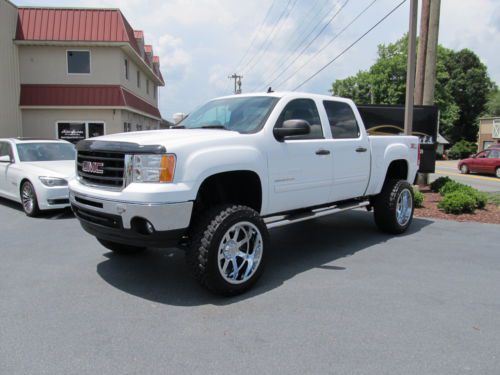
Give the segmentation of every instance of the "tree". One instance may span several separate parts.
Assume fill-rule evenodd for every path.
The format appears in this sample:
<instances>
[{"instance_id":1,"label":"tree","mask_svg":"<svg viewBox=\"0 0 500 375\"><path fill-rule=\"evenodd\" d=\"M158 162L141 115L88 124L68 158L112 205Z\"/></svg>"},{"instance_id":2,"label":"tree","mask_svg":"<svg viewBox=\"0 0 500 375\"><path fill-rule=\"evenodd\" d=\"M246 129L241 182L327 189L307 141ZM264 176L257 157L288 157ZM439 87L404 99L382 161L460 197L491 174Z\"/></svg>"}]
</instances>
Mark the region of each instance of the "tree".
<instances>
[{"instance_id":1,"label":"tree","mask_svg":"<svg viewBox=\"0 0 500 375\"><path fill-rule=\"evenodd\" d=\"M495 87L488 76L486 67L472 51L466 49L456 52L439 45L438 50L435 98L435 103L440 110L440 131L453 143L459 140L464 139L475 142L477 137L477 119L484 111L489 94ZM408 37L404 37L394 43L378 46L378 57L375 63L366 71L360 71L354 76L341 80L336 80L332 85L332 91L334 95L349 97L358 103L371 103L373 98L373 103L384 104L404 104L405 100Z\"/></svg>"},{"instance_id":2,"label":"tree","mask_svg":"<svg viewBox=\"0 0 500 375\"><path fill-rule=\"evenodd\" d=\"M500 91L496 90L492 92L486 105L486 108L485 115L490 116L500 116Z\"/></svg>"}]
</instances>

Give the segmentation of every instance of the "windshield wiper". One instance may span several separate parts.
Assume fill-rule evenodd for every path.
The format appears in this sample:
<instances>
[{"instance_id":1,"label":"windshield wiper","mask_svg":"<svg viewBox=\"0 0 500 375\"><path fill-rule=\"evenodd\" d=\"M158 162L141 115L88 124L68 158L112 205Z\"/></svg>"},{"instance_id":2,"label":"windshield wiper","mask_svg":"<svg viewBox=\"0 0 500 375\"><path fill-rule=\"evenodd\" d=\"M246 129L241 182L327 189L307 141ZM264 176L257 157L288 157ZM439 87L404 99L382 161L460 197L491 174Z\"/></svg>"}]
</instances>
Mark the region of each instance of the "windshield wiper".
<instances>
[{"instance_id":1,"label":"windshield wiper","mask_svg":"<svg viewBox=\"0 0 500 375\"><path fill-rule=\"evenodd\" d=\"M227 128L225 126L221 125L204 125L202 126L201 127L201 128L206 129L222 129L227 130Z\"/></svg>"}]
</instances>

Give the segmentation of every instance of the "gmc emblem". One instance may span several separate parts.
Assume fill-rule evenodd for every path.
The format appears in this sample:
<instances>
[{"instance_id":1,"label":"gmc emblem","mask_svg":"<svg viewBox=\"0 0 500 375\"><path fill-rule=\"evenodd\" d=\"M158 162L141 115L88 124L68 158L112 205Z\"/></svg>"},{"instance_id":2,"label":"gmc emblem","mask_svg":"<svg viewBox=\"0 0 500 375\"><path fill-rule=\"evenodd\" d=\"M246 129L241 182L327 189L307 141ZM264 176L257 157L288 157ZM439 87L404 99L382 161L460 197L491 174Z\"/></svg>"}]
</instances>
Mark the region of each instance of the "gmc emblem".
<instances>
[{"instance_id":1,"label":"gmc emblem","mask_svg":"<svg viewBox=\"0 0 500 375\"><path fill-rule=\"evenodd\" d=\"M104 170L102 168L104 165L104 163L100 162L83 161L82 166L82 171L84 172L96 174L103 174Z\"/></svg>"}]
</instances>

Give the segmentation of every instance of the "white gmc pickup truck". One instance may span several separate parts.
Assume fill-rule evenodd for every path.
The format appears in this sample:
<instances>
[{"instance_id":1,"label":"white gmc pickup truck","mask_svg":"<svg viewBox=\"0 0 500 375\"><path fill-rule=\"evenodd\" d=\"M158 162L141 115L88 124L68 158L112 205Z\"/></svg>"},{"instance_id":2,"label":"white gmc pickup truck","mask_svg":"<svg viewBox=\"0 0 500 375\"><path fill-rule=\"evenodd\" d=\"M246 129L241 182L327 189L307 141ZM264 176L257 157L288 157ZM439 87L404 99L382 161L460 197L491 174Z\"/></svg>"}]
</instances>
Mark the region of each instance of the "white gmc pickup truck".
<instances>
[{"instance_id":1,"label":"white gmc pickup truck","mask_svg":"<svg viewBox=\"0 0 500 375\"><path fill-rule=\"evenodd\" d=\"M375 224L383 231L396 234L404 232L411 223L413 214L413 193L411 184L416 176L419 160L418 138L413 136L368 136L356 107L351 100L334 97L300 93L278 93L229 96L212 100L193 112L173 129L110 135L82 141L77 145L77 178L70 182L70 201L74 212L84 229L95 237L105 247L119 254L128 254L141 251L148 247L168 247L179 245L186 248L188 262L195 276L202 285L219 294L234 295L249 289L262 274L269 245L268 229L352 209L364 207L374 211Z\"/></svg>"}]
</instances>

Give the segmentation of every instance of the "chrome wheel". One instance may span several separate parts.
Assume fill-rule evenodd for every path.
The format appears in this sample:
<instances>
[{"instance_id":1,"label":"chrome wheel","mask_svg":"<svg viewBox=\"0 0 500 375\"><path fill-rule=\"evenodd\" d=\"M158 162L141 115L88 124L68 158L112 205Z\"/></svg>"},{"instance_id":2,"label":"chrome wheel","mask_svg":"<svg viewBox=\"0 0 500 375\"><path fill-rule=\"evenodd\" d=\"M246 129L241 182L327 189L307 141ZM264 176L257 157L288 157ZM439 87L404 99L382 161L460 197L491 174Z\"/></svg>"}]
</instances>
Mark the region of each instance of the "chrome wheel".
<instances>
[{"instance_id":1,"label":"chrome wheel","mask_svg":"<svg viewBox=\"0 0 500 375\"><path fill-rule=\"evenodd\" d=\"M263 250L263 239L259 229L253 224L247 221L243 221L233 225L224 235L220 244L218 251L218 265L219 271L224 280L232 284L240 284L246 282L254 275L258 268L262 258Z\"/></svg>"},{"instance_id":2,"label":"chrome wheel","mask_svg":"<svg viewBox=\"0 0 500 375\"><path fill-rule=\"evenodd\" d=\"M500 178L500 167L496 169L496 177L499 178Z\"/></svg>"},{"instance_id":3,"label":"chrome wheel","mask_svg":"<svg viewBox=\"0 0 500 375\"><path fill-rule=\"evenodd\" d=\"M396 218L399 225L404 226L408 223L411 217L413 207L412 194L408 189L403 189L400 194L397 201L396 212Z\"/></svg>"},{"instance_id":4,"label":"chrome wheel","mask_svg":"<svg viewBox=\"0 0 500 375\"><path fill-rule=\"evenodd\" d=\"M35 205L35 198L36 200L35 193L33 187L30 183L25 183L23 186L21 194L21 198L23 207L25 211L25 212L29 214L33 212Z\"/></svg>"},{"instance_id":5,"label":"chrome wheel","mask_svg":"<svg viewBox=\"0 0 500 375\"><path fill-rule=\"evenodd\" d=\"M469 169L468 169L467 165L463 164L461 167L461 173L463 174L467 174L469 173Z\"/></svg>"}]
</instances>

